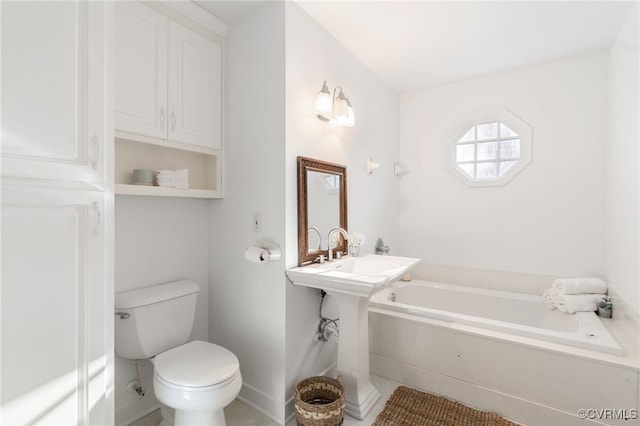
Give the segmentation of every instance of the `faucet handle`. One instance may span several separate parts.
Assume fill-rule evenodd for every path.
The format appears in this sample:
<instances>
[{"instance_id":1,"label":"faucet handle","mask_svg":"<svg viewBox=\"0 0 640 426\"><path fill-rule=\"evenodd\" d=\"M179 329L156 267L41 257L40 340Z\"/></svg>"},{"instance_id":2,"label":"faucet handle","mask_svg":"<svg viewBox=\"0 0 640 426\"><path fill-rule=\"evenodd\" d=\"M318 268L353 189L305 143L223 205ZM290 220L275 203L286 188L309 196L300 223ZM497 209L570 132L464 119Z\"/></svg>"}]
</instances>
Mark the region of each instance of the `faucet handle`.
<instances>
[{"instance_id":1,"label":"faucet handle","mask_svg":"<svg viewBox=\"0 0 640 426\"><path fill-rule=\"evenodd\" d=\"M378 238L376 242L375 250L375 254L384 254L388 255L389 251L390 250L388 245L384 245L383 239L379 238Z\"/></svg>"}]
</instances>

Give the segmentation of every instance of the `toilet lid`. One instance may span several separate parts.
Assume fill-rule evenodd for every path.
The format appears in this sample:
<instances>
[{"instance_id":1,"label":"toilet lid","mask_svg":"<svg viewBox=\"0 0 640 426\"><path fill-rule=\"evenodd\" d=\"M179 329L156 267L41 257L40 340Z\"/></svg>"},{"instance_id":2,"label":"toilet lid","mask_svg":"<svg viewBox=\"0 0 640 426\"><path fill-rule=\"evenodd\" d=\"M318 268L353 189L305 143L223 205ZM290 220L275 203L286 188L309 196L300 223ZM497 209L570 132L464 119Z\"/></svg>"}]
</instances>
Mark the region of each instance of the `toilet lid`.
<instances>
[{"instance_id":1,"label":"toilet lid","mask_svg":"<svg viewBox=\"0 0 640 426\"><path fill-rule=\"evenodd\" d=\"M225 381L236 375L239 369L239 362L236 356L230 351L220 346L211 343L200 341L193 341L155 356L155 372L163 379L173 384L192 387L201 387L214 385Z\"/></svg>"}]
</instances>

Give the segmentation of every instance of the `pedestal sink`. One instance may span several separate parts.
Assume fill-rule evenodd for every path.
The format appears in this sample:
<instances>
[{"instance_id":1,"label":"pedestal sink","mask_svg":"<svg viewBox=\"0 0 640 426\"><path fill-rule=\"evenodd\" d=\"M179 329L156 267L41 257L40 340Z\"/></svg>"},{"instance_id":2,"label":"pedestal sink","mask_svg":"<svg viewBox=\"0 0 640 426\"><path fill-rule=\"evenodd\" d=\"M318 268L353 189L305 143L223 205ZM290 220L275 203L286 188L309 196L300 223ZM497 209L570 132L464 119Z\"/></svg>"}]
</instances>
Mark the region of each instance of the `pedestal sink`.
<instances>
[{"instance_id":1,"label":"pedestal sink","mask_svg":"<svg viewBox=\"0 0 640 426\"><path fill-rule=\"evenodd\" d=\"M421 259L393 256L366 255L361 257L347 257L331 262L294 268L287 270L287 275L294 284L321 289L337 298L340 311L340 324L337 373L342 376L345 386L346 413L360 420L366 417L381 395L371 383L369 373L368 316L368 301L373 294L398 280L418 263Z\"/></svg>"}]
</instances>

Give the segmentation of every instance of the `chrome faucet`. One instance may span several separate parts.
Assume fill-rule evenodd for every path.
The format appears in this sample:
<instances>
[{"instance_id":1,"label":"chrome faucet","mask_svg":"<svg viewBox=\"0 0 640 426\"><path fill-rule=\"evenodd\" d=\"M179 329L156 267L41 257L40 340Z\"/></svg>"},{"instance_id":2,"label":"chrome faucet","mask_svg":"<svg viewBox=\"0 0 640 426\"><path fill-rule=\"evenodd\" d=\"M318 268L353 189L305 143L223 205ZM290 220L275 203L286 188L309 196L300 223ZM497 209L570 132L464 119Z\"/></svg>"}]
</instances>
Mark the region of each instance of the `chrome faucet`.
<instances>
[{"instance_id":1,"label":"chrome faucet","mask_svg":"<svg viewBox=\"0 0 640 426\"><path fill-rule=\"evenodd\" d=\"M388 255L390 250L388 245L384 245L383 239L379 238L378 238L376 243L375 250L375 254L378 255Z\"/></svg>"},{"instance_id":2,"label":"chrome faucet","mask_svg":"<svg viewBox=\"0 0 640 426\"><path fill-rule=\"evenodd\" d=\"M349 247L348 246L348 239L349 237L347 232L344 228L336 227L331 230L328 235L328 259L327 259L329 262L333 261L333 246L332 237L333 233L337 232L341 233L345 240L345 246Z\"/></svg>"}]
</instances>

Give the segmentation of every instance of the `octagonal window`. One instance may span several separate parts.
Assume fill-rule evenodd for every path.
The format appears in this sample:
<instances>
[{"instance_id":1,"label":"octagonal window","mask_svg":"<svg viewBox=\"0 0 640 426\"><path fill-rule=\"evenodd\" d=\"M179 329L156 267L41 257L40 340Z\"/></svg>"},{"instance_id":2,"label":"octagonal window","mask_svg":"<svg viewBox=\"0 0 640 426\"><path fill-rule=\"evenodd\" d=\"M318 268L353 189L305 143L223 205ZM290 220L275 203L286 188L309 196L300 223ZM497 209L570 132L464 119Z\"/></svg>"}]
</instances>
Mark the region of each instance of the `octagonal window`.
<instances>
[{"instance_id":1,"label":"octagonal window","mask_svg":"<svg viewBox=\"0 0 640 426\"><path fill-rule=\"evenodd\" d=\"M473 186L502 185L507 182L529 163L531 147L531 130L530 126L505 109L477 116L474 121L466 125L464 129L454 141L453 164L456 170L464 177L467 184Z\"/></svg>"}]
</instances>

